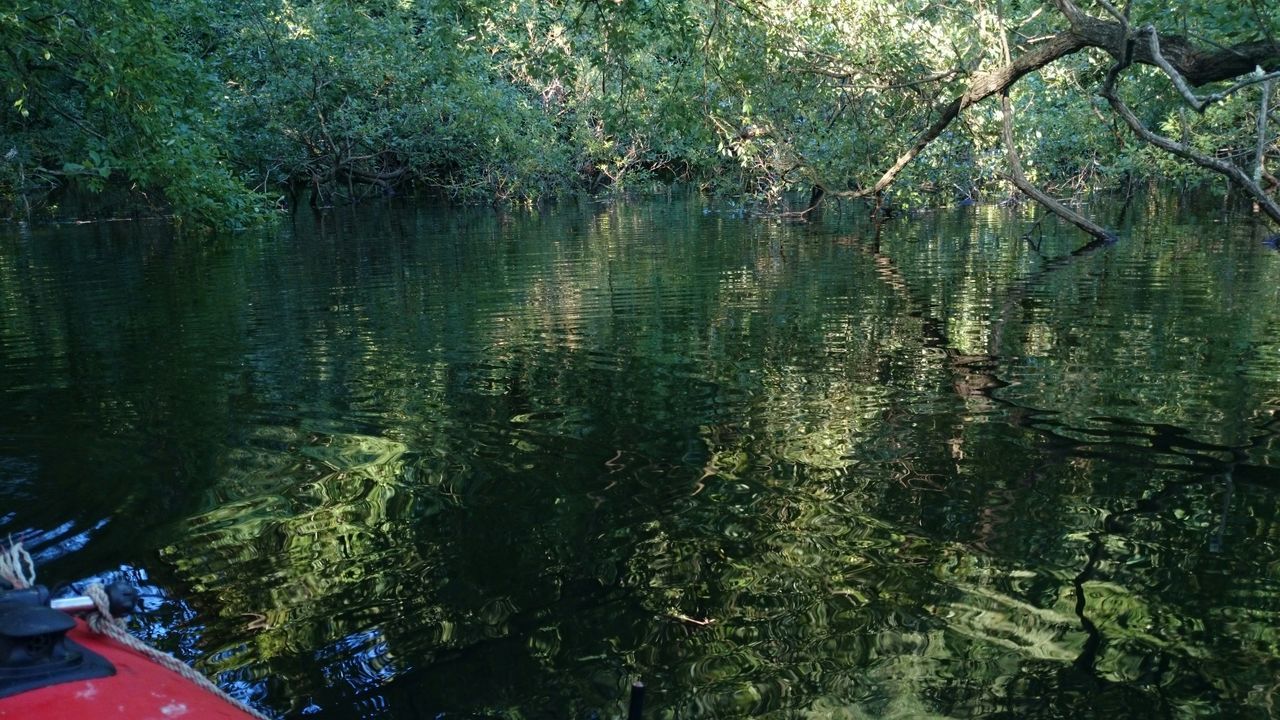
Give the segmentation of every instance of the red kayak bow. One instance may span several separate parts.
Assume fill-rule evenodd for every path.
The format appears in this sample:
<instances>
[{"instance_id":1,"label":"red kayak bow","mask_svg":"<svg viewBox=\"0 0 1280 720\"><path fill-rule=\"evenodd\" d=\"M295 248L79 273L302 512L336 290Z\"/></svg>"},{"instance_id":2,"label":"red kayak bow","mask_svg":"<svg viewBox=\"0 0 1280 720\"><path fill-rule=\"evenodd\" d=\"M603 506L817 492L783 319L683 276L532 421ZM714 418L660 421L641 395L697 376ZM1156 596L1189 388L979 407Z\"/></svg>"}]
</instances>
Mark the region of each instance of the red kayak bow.
<instances>
[{"instance_id":1,"label":"red kayak bow","mask_svg":"<svg viewBox=\"0 0 1280 720\"><path fill-rule=\"evenodd\" d=\"M0 717L30 720L177 720L251 720L255 716L111 638L92 632L83 621L44 605L17 605L0 603Z\"/></svg>"}]
</instances>

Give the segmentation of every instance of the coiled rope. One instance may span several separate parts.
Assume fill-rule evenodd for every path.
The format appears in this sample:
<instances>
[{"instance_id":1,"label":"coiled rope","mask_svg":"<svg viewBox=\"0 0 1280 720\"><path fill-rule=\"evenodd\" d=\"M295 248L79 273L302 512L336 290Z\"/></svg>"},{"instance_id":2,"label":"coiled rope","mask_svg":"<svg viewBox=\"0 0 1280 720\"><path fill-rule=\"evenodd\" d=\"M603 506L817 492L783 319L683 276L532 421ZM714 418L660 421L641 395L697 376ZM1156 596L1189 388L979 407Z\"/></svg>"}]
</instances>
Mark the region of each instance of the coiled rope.
<instances>
[{"instance_id":1,"label":"coiled rope","mask_svg":"<svg viewBox=\"0 0 1280 720\"><path fill-rule=\"evenodd\" d=\"M228 694L202 674L171 655L153 647L128 632L124 619L114 617L110 611L110 603L105 587L98 582L87 587L85 594L94 602L95 610L87 614L86 621L91 630L107 637L180 676L200 688L223 699L245 713L259 720L271 720L268 716ZM19 541L0 553L0 578L16 589L25 589L35 584L34 564L30 555Z\"/></svg>"},{"instance_id":2,"label":"coiled rope","mask_svg":"<svg viewBox=\"0 0 1280 720\"><path fill-rule=\"evenodd\" d=\"M35 580L35 573L34 564L29 554L24 550L20 542L11 544L0 556L0 580L5 580L13 589L24 589L33 585Z\"/></svg>"}]
</instances>

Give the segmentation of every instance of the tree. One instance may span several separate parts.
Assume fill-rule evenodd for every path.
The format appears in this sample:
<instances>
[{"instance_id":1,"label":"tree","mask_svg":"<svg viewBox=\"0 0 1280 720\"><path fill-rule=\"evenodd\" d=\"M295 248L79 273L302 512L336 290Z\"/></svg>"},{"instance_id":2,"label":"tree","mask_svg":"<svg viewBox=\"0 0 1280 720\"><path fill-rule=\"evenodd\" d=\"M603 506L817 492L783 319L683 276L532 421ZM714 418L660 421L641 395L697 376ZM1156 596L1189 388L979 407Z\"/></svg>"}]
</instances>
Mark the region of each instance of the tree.
<instances>
[{"instance_id":1,"label":"tree","mask_svg":"<svg viewBox=\"0 0 1280 720\"><path fill-rule=\"evenodd\" d=\"M1280 67L1280 21L1256 0L1232 6L1209 1L1132 0L1121 9L1106 0L823 0L620 0L389 2L245 0L214 5L149 0L23 4L0 15L6 50L0 81L12 99L0 112L6 144L0 169L0 196L17 212L61 187L119 188L201 224L232 226L254 221L272 197L323 206L427 187L457 198L526 202L577 188L620 191L653 181L682 180L778 209L788 191L814 188L806 215L825 197L867 198L882 204L941 204L1011 183L1098 238L1108 232L1053 198L1080 190L1157 177L1195 184L1220 175L1252 197L1260 212L1280 223L1268 161L1275 153L1270 86Z\"/></svg>"},{"instance_id":2,"label":"tree","mask_svg":"<svg viewBox=\"0 0 1280 720\"><path fill-rule=\"evenodd\" d=\"M212 99L219 89L200 59L181 47L173 16L147 0L114 0L90 3L59 0L39 3L24 2L0 14L0 39L5 49L0 67L0 84L9 99L0 114L8 144L0 171L0 192L26 206L29 198L72 184L99 192L110 183L138 189L143 199L155 206L167 206L181 219L214 226L238 226L254 220L262 204L229 166L224 150L228 135Z\"/></svg>"},{"instance_id":3,"label":"tree","mask_svg":"<svg viewBox=\"0 0 1280 720\"><path fill-rule=\"evenodd\" d=\"M895 80L897 87L938 82L949 76L964 75L964 82L948 103L932 108L932 120L873 183L838 193L849 197L878 197L889 188L909 164L949 130L962 113L993 95L1006 95L1022 79L1087 48L1102 51L1115 62L1098 89L1112 110L1142 141L1225 177L1249 194L1273 221L1280 222L1280 208L1258 183L1265 154L1269 91L1265 91L1257 122L1258 134L1253 178L1239 166L1209 156L1184 143L1161 136L1135 114L1118 89L1119 82L1134 63L1158 68L1176 95L1199 113L1258 83L1269 89L1270 81L1280 76L1280 44L1273 37L1277 22L1257 12L1256 22L1241 21L1246 11L1224 13L1214 7L1198 3L1180 13L1185 24L1190 14L1208 35L1221 34L1236 42L1198 41L1157 28L1154 19L1161 16L1165 3L1128 3L1122 12L1105 0L1097 2L1105 12L1102 16L1087 13L1070 0L1056 0L1051 4L1061 20L1049 26L1051 32L1026 36L1018 31L1036 20L1043 8L1037 7L1017 23L1004 18L1005 6L977 4L973 19L989 46L970 71L962 65L911 80ZM1004 134L1014 183L1056 212L1092 234L1105 238L1106 231L1036 190L1022 174L1014 145L1011 106L1006 98L1004 109ZM1201 98L1190 88L1231 81L1230 86ZM1009 33L1027 38L1010 50L1005 38ZM828 65L811 66L811 72L833 72ZM1168 110L1153 102L1146 110ZM953 59L962 61L966 53L958 51ZM1022 3L1010 2L1008 10L1019 8ZM821 53L806 53L821 60Z\"/></svg>"}]
</instances>

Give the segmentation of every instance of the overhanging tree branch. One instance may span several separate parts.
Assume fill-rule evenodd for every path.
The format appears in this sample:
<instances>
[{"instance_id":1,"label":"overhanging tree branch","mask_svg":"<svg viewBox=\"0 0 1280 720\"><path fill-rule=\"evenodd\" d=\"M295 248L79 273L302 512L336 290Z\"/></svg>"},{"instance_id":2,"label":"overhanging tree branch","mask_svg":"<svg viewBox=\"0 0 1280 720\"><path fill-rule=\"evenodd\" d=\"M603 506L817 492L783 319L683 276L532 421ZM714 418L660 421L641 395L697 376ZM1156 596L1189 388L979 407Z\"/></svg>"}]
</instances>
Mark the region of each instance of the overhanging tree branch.
<instances>
[{"instance_id":1,"label":"overhanging tree branch","mask_svg":"<svg viewBox=\"0 0 1280 720\"><path fill-rule=\"evenodd\" d=\"M1250 74L1260 66L1264 72L1280 70L1280 42L1269 40L1240 43L1231 46L1207 48L1184 37L1170 34L1162 34L1160 40L1160 54L1193 88ZM1096 18L1084 12L1070 0L1054 0L1055 5L1071 25L1071 31L1084 39L1088 46L1104 50L1118 60L1128 55L1129 62L1160 67L1149 46L1139 43L1126 51L1129 28L1119 20Z\"/></svg>"},{"instance_id":2,"label":"overhanging tree branch","mask_svg":"<svg viewBox=\"0 0 1280 720\"><path fill-rule=\"evenodd\" d=\"M1194 96L1189 87L1237 78L1261 68L1264 77L1254 76L1219 94L1223 96L1258 81L1280 68L1280 42L1268 40L1207 49L1181 36L1170 35L1158 38L1158 42L1134 43L1125 13L1115 10L1114 19L1097 18L1084 12L1071 0L1052 0L1071 28L1051 36L1042 44L994 69L974 76L963 93L941 108L937 117L878 179L874 184L860 189L831 194L855 198L879 195L892 184L899 174L955 121L963 111L993 95L1005 92L1024 76L1084 48L1097 48L1109 53L1125 66L1136 63L1160 67L1171 79L1182 78L1186 95ZM1226 175L1254 194L1265 196L1259 203L1268 214L1280 222L1280 215L1272 215L1273 208L1280 212L1280 208L1237 168L1195 153L1191 148L1151 133L1116 96L1111 106L1146 141L1207 168ZM1216 94L1207 97L1208 103L1219 99Z\"/></svg>"},{"instance_id":3,"label":"overhanging tree branch","mask_svg":"<svg viewBox=\"0 0 1280 720\"><path fill-rule=\"evenodd\" d=\"M1195 95L1182 75L1161 53L1159 34L1153 25L1148 24L1139 30L1139 34L1146 34L1148 39L1148 50L1155 63L1169 78L1179 93L1193 109L1202 113L1209 105L1222 100L1239 90L1260 82L1265 82L1280 77L1280 72L1263 73L1260 67L1256 69L1252 76L1235 84L1224 90L1213 93L1203 98Z\"/></svg>"},{"instance_id":4,"label":"overhanging tree branch","mask_svg":"<svg viewBox=\"0 0 1280 720\"><path fill-rule=\"evenodd\" d=\"M1157 134L1146 127L1119 97L1115 90L1114 81L1109 79L1101 94L1133 131L1145 141L1181 158L1188 160L1201 167L1223 175L1250 194L1258 202L1259 206L1273 221L1280 223L1280 206L1256 184L1237 166L1200 153L1188 146Z\"/></svg>"},{"instance_id":5,"label":"overhanging tree branch","mask_svg":"<svg viewBox=\"0 0 1280 720\"><path fill-rule=\"evenodd\" d=\"M1065 31L1057 34L1034 50L1021 56L1005 66L975 76L964 93L943 108L939 116L878 180L874 185L860 190L838 193L847 197L866 197L881 193L890 185L907 165L912 161L950 125L965 109L997 93L1004 91L1025 75L1084 48L1088 45L1072 31Z\"/></svg>"},{"instance_id":6,"label":"overhanging tree branch","mask_svg":"<svg viewBox=\"0 0 1280 720\"><path fill-rule=\"evenodd\" d=\"M1270 109L1270 102L1273 83L1269 78L1263 83L1256 130L1257 138L1252 179L1255 184L1260 184L1265 173L1264 167L1268 142L1268 120Z\"/></svg>"},{"instance_id":7,"label":"overhanging tree branch","mask_svg":"<svg viewBox=\"0 0 1280 720\"><path fill-rule=\"evenodd\" d=\"M1007 91L1001 94L1002 110L1002 133L1006 151L1006 160L1009 167L1009 180L1022 192L1051 211L1097 239L1106 241L1115 239L1113 235L1083 215L1071 210L1054 198L1033 185L1026 177L1016 148L1013 127L1013 109Z\"/></svg>"},{"instance_id":8,"label":"overhanging tree branch","mask_svg":"<svg viewBox=\"0 0 1280 720\"><path fill-rule=\"evenodd\" d=\"M1204 168L1223 175L1236 185L1250 194L1258 204L1259 208L1275 222L1280 223L1280 206L1247 175L1237 166L1200 153L1190 146L1160 135L1150 130L1119 97L1116 87L1120 74L1131 65L1135 56L1133 50L1143 46L1135 41L1126 45L1117 62L1109 71L1100 94L1107 100L1112 108L1138 136L1146 142Z\"/></svg>"},{"instance_id":9,"label":"overhanging tree branch","mask_svg":"<svg viewBox=\"0 0 1280 720\"><path fill-rule=\"evenodd\" d=\"M1001 119L1002 137L1006 152L1006 161L1010 171L1007 178L1022 192L1035 200L1055 214L1073 224L1099 241L1109 241L1115 238L1110 233L1083 215L1075 212L1030 182L1025 174L1017 148L1013 122L1013 108L1008 89L1001 92ZM1012 58L1006 32L1001 32L999 38L1002 57L1006 63L1010 63Z\"/></svg>"}]
</instances>

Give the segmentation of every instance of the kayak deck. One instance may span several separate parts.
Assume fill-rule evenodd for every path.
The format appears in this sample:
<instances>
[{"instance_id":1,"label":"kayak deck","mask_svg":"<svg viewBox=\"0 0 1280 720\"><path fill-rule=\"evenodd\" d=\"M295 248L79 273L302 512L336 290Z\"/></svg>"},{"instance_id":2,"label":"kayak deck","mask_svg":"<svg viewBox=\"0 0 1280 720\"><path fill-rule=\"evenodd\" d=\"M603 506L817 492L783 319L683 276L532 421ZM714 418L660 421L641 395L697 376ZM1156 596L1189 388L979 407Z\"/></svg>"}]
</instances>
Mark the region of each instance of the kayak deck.
<instances>
[{"instance_id":1,"label":"kayak deck","mask_svg":"<svg viewBox=\"0 0 1280 720\"><path fill-rule=\"evenodd\" d=\"M171 720L179 718L194 720L249 720L252 716L224 700L198 687L174 672L158 665L141 655L89 630L83 620L76 619L76 626L66 636L76 643L106 658L116 668L115 676L77 680L51 685L0 699L0 718L39 718L43 720L71 720L90 719Z\"/></svg>"}]
</instances>

